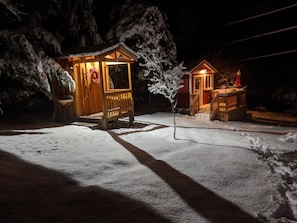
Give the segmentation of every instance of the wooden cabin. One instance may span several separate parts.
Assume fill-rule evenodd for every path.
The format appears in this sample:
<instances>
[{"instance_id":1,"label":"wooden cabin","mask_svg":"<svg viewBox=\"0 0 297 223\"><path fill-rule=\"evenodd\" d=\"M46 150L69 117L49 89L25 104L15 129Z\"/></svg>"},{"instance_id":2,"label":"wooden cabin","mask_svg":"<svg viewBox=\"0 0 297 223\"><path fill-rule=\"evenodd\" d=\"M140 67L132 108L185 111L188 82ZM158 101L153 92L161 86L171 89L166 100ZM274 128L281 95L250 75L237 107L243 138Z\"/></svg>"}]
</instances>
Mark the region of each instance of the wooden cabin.
<instances>
[{"instance_id":1,"label":"wooden cabin","mask_svg":"<svg viewBox=\"0 0 297 223\"><path fill-rule=\"evenodd\" d=\"M200 110L203 105L207 105L209 108L210 116L210 120L214 120L217 119L222 121L241 120L246 119L246 112L247 108L246 103L246 89L241 87L240 78L240 70L238 70L236 80L236 87L224 89L215 89L214 86L215 75L218 71L206 60L203 60L197 64L193 63L186 64L186 69L184 72L183 81L184 79L184 87L180 89L178 99L178 107L183 109L192 116Z\"/></svg>"},{"instance_id":2,"label":"wooden cabin","mask_svg":"<svg viewBox=\"0 0 297 223\"><path fill-rule=\"evenodd\" d=\"M106 130L111 121L116 121L122 117L128 117L131 125L134 119L134 105L132 91L131 64L137 60L137 56L135 52L122 43L115 43L113 44L105 44L97 46L91 46L70 50L62 57L58 58L58 61L65 70L67 70L74 80L76 87L75 92L71 94L64 89L60 88L53 83L55 108L55 116L58 121L70 122L82 118L92 118L98 121L101 126Z\"/></svg>"},{"instance_id":3,"label":"wooden cabin","mask_svg":"<svg viewBox=\"0 0 297 223\"><path fill-rule=\"evenodd\" d=\"M212 66L208 61L202 60L200 63L185 64L186 68L184 71L183 82L184 87L179 90L178 103L179 108L189 109L191 115L195 114L199 110L199 106L210 103L212 99L212 92L214 88L214 76L217 71L217 69Z\"/></svg>"}]
</instances>

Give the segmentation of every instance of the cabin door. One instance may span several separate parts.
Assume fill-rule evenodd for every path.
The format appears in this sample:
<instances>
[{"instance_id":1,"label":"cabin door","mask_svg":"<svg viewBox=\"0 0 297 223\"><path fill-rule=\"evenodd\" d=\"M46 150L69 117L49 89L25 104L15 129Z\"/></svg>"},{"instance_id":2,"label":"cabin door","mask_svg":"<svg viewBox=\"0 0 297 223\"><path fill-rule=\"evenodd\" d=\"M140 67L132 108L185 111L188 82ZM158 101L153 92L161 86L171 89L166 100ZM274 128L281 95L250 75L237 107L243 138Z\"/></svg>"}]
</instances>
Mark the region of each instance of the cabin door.
<instances>
[{"instance_id":1,"label":"cabin door","mask_svg":"<svg viewBox=\"0 0 297 223\"><path fill-rule=\"evenodd\" d=\"M203 104L203 88L202 90L203 85L202 76L198 75L200 76L195 76L194 79L193 93L195 94L199 94L199 103L200 105Z\"/></svg>"},{"instance_id":2,"label":"cabin door","mask_svg":"<svg viewBox=\"0 0 297 223\"><path fill-rule=\"evenodd\" d=\"M100 112L102 111L102 97L100 89L100 85L99 78L100 78L99 71L99 62L88 62L84 63L78 63L74 65L74 79L76 84L75 101L76 107L76 111L78 116L84 115L88 115Z\"/></svg>"}]
</instances>

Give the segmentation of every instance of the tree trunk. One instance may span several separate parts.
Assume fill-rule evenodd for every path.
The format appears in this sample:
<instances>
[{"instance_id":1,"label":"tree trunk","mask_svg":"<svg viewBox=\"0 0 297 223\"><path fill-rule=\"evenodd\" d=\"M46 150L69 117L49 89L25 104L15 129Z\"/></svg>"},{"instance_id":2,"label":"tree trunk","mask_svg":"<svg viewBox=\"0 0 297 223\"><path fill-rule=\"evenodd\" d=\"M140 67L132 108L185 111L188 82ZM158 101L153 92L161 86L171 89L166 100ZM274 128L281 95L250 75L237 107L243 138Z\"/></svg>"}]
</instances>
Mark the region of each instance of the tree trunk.
<instances>
[{"instance_id":1,"label":"tree trunk","mask_svg":"<svg viewBox=\"0 0 297 223\"><path fill-rule=\"evenodd\" d=\"M173 121L174 127L173 138L176 139L176 123L175 108L175 104L177 103L171 103L171 111L173 114Z\"/></svg>"}]
</instances>

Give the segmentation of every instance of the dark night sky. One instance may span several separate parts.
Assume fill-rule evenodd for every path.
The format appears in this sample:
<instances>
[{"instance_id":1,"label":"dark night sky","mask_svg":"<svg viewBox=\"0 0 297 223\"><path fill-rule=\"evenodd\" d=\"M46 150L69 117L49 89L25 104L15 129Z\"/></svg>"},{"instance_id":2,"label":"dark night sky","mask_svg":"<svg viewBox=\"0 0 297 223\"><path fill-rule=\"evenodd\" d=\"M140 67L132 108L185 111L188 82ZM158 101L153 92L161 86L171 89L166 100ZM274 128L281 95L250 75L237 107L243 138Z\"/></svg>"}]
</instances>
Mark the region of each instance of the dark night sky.
<instances>
[{"instance_id":1,"label":"dark night sky","mask_svg":"<svg viewBox=\"0 0 297 223\"><path fill-rule=\"evenodd\" d=\"M297 6L296 1L288 0L272 0L268 1L258 0L240 1L236 2L220 1L216 2L212 1L180 0L148 0L158 6L160 10L165 12L168 17L169 28L174 37L176 43L178 47L179 58L194 57L206 51L211 49L213 45L219 46L224 49L226 56L236 56L236 60L243 60L255 57L293 50L297 48L297 27L281 32L268 35L271 32L291 27L297 26ZM104 7L104 12L98 15L100 33L106 33L107 18L111 9L120 0L110 0ZM294 7L284 10L233 24L230 23L287 7L294 5ZM296 53L292 53L285 56L274 56L273 63L277 61L284 62L292 57L296 58ZM265 64L267 59L255 58L247 61L252 62L264 60ZM246 39L237 43L232 41L236 41ZM259 36L256 38L250 38L254 36Z\"/></svg>"}]
</instances>

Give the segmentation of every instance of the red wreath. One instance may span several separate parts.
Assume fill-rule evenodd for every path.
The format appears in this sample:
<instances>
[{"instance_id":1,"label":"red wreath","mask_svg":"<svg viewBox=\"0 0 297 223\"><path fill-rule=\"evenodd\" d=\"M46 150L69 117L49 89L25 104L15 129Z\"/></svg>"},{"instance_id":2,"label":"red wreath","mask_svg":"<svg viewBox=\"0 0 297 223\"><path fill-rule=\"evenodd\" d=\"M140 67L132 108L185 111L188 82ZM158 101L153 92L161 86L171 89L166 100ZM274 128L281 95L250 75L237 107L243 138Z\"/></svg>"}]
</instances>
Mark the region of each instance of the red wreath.
<instances>
[{"instance_id":1,"label":"red wreath","mask_svg":"<svg viewBox=\"0 0 297 223\"><path fill-rule=\"evenodd\" d=\"M92 82L97 83L99 83L99 77L100 79L99 74L93 67L91 70L90 68L90 74Z\"/></svg>"}]
</instances>

